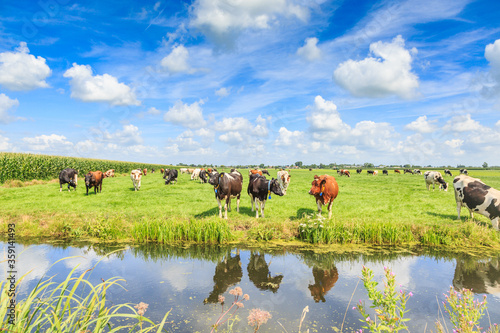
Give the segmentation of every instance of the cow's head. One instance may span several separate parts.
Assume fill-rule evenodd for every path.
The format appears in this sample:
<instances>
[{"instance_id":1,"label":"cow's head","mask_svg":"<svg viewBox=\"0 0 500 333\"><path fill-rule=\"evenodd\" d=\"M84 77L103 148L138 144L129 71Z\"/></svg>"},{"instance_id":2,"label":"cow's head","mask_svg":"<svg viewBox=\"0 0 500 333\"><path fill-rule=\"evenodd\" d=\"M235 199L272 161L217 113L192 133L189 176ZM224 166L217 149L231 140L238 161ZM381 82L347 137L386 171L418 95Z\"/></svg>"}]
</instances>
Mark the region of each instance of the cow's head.
<instances>
[{"instance_id":1,"label":"cow's head","mask_svg":"<svg viewBox=\"0 0 500 333\"><path fill-rule=\"evenodd\" d=\"M279 184L277 179L272 178L272 179L270 182L270 187L269 189L271 192L280 196L283 196L284 194L284 193L280 185Z\"/></svg>"},{"instance_id":2,"label":"cow's head","mask_svg":"<svg viewBox=\"0 0 500 333\"><path fill-rule=\"evenodd\" d=\"M131 172L131 176L134 181L139 181L141 178L142 174L140 170L134 170Z\"/></svg>"},{"instance_id":3,"label":"cow's head","mask_svg":"<svg viewBox=\"0 0 500 333\"><path fill-rule=\"evenodd\" d=\"M326 181L325 177L320 177L316 175L315 174L312 184L312 186L309 192L310 195L315 195L313 196L319 195L323 192L325 187Z\"/></svg>"},{"instance_id":4,"label":"cow's head","mask_svg":"<svg viewBox=\"0 0 500 333\"><path fill-rule=\"evenodd\" d=\"M445 179L441 178L443 181L441 182L439 183L441 183L440 186L440 190L447 191L448 189L448 183L444 181L444 180Z\"/></svg>"},{"instance_id":5,"label":"cow's head","mask_svg":"<svg viewBox=\"0 0 500 333\"><path fill-rule=\"evenodd\" d=\"M215 186L219 184L219 173L217 172L213 172L209 174L209 176L208 183L214 186Z\"/></svg>"},{"instance_id":6,"label":"cow's head","mask_svg":"<svg viewBox=\"0 0 500 333\"><path fill-rule=\"evenodd\" d=\"M93 174L94 173L90 172L89 173L85 175L85 183L87 187L89 187L92 179ZM70 182L71 184L71 181Z\"/></svg>"}]
</instances>

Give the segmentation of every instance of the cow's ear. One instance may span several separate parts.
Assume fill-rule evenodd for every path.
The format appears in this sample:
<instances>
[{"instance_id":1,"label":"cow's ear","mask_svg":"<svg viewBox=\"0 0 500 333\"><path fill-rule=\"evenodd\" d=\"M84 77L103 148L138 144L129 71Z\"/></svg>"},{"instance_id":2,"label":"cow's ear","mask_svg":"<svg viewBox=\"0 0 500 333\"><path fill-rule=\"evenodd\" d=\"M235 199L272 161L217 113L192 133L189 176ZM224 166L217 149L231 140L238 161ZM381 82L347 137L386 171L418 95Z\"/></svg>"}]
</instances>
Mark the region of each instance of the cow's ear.
<instances>
[{"instance_id":1,"label":"cow's ear","mask_svg":"<svg viewBox=\"0 0 500 333\"><path fill-rule=\"evenodd\" d=\"M326 183L326 179L323 179L320 184L321 185L327 184Z\"/></svg>"},{"instance_id":2,"label":"cow's ear","mask_svg":"<svg viewBox=\"0 0 500 333\"><path fill-rule=\"evenodd\" d=\"M316 176L315 174L314 179L319 179L320 178L317 174Z\"/></svg>"}]
</instances>

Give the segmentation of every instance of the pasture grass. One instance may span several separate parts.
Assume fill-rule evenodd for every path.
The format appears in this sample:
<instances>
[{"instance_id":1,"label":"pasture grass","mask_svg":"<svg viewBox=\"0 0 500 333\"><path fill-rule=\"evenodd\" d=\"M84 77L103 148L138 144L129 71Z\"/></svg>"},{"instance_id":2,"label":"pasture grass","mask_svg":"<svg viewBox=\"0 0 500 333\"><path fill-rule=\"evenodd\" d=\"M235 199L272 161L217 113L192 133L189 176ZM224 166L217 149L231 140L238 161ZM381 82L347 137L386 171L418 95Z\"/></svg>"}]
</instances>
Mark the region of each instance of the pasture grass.
<instances>
[{"instance_id":1,"label":"pasture grass","mask_svg":"<svg viewBox=\"0 0 500 333\"><path fill-rule=\"evenodd\" d=\"M337 176L334 170L292 170L290 187L286 196L273 195L266 203L265 218L256 219L247 194L248 174L243 168L244 181L239 213L236 212L236 199L232 199L232 210L228 214L228 220L219 219L217 202L211 185L190 180L190 175L180 173L177 184L167 186L159 173L143 176L141 189L135 193L129 174L104 179L102 193L94 194L93 188L86 196L84 181L80 178L77 191L59 191L58 181L19 187L0 187L0 232L6 237L7 223L16 223L16 236L21 238L94 240L120 242L160 242L187 241L213 243L280 240L285 241L299 241L316 244L420 245L425 246L443 246L453 248L469 248L486 247L500 249L500 237L486 217L476 214L475 221L470 221L468 211L462 208L462 219L458 221L452 183L453 177L445 176L450 188L448 192L427 190L422 175L396 174L391 170L388 175L368 176L365 171L359 175L352 169L350 178ZM333 204L333 216L331 220L325 219L327 212L323 207L323 218L318 217L315 200L308 194L314 174L334 174L341 192ZM471 175L496 188L500 188L500 170L472 170ZM271 170L271 175L276 177L276 171ZM452 170L455 176L458 170Z\"/></svg>"}]
</instances>

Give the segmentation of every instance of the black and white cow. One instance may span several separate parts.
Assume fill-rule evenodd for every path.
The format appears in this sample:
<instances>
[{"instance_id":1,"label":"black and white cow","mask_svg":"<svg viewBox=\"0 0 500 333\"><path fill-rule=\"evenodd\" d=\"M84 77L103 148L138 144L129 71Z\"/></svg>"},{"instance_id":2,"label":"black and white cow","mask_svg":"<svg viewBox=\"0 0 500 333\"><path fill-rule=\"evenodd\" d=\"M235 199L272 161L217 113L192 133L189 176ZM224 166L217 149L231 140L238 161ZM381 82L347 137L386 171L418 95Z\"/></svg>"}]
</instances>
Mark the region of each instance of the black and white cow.
<instances>
[{"instance_id":1,"label":"black and white cow","mask_svg":"<svg viewBox=\"0 0 500 333\"><path fill-rule=\"evenodd\" d=\"M413 174L421 175L422 174L420 170L421 169L414 169L413 172Z\"/></svg>"},{"instance_id":2,"label":"black and white cow","mask_svg":"<svg viewBox=\"0 0 500 333\"><path fill-rule=\"evenodd\" d=\"M440 184L439 189L442 190L447 191L448 189L448 184L444 179L441 173L436 171L427 171L424 173L424 177L426 184L427 190L430 190L430 186L432 183L433 187L433 191L435 188L435 184L438 183Z\"/></svg>"},{"instance_id":3,"label":"black and white cow","mask_svg":"<svg viewBox=\"0 0 500 333\"><path fill-rule=\"evenodd\" d=\"M200 181L203 183L207 183L208 179L208 174L207 170L203 169L202 169L199 174Z\"/></svg>"},{"instance_id":4,"label":"black and white cow","mask_svg":"<svg viewBox=\"0 0 500 333\"><path fill-rule=\"evenodd\" d=\"M450 170L449 169L445 169L444 172L445 175L453 176Z\"/></svg>"},{"instance_id":5,"label":"black and white cow","mask_svg":"<svg viewBox=\"0 0 500 333\"><path fill-rule=\"evenodd\" d=\"M357 174L361 174L362 173L362 169L361 168L357 168L359 169L356 169Z\"/></svg>"},{"instance_id":6,"label":"black and white cow","mask_svg":"<svg viewBox=\"0 0 500 333\"><path fill-rule=\"evenodd\" d=\"M59 176L60 188L60 193L62 190L62 185L67 183L68 185L68 191L70 191L70 186L74 188L76 190L77 183L77 179L78 171L72 168L66 168L61 171Z\"/></svg>"},{"instance_id":7,"label":"black and white cow","mask_svg":"<svg viewBox=\"0 0 500 333\"><path fill-rule=\"evenodd\" d=\"M467 169L463 168L464 169L460 169L460 174L463 174L468 175L468 173Z\"/></svg>"},{"instance_id":8,"label":"black and white cow","mask_svg":"<svg viewBox=\"0 0 500 333\"><path fill-rule=\"evenodd\" d=\"M237 198L237 212L239 212L239 207L241 191L242 190L243 178L240 172L236 170L232 169L230 173L221 173L213 172L209 174L209 178L208 182L215 187L214 188L215 196L217 200L219 208L219 217L222 218L222 210L221 201L225 200L224 208L225 212L224 218L227 219L227 212L231 210L230 203L231 205L231 198Z\"/></svg>"},{"instance_id":9,"label":"black and white cow","mask_svg":"<svg viewBox=\"0 0 500 333\"><path fill-rule=\"evenodd\" d=\"M383 169L385 170L383 170L383 175L388 175L388 170Z\"/></svg>"},{"instance_id":10,"label":"black and white cow","mask_svg":"<svg viewBox=\"0 0 500 333\"><path fill-rule=\"evenodd\" d=\"M166 169L163 177L165 180L165 185L175 182L177 182L178 172L178 170L174 169Z\"/></svg>"},{"instance_id":11,"label":"black and white cow","mask_svg":"<svg viewBox=\"0 0 500 333\"><path fill-rule=\"evenodd\" d=\"M263 176L257 175L259 174L255 174L250 177L249 186L248 184L247 192L251 198L252 212L254 211L254 204L255 202L256 219L259 215L257 204L259 204L262 218L264 216L264 210L266 201L268 198L271 199L271 193L278 194L276 195L282 196L284 195L282 190L277 179L268 180Z\"/></svg>"},{"instance_id":12,"label":"black and white cow","mask_svg":"<svg viewBox=\"0 0 500 333\"><path fill-rule=\"evenodd\" d=\"M471 219L473 219L473 212L476 212L490 219L494 229L499 230L500 208L500 191L497 190L485 184L479 179L464 175L458 175L454 180L455 200L456 198L458 218L459 220L460 218L461 207L464 206L469 209Z\"/></svg>"},{"instance_id":13,"label":"black and white cow","mask_svg":"<svg viewBox=\"0 0 500 333\"><path fill-rule=\"evenodd\" d=\"M410 169L404 169L404 174L408 173L413 174L413 171Z\"/></svg>"}]
</instances>

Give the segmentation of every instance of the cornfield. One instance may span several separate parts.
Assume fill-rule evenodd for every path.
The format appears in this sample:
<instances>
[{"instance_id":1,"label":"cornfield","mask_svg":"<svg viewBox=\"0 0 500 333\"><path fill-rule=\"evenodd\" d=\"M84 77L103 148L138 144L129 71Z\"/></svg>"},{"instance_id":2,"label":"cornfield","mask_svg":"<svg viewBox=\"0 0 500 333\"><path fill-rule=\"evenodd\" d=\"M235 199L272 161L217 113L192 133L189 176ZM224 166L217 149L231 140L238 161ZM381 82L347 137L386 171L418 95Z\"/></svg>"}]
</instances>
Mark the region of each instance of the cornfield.
<instances>
[{"instance_id":1,"label":"cornfield","mask_svg":"<svg viewBox=\"0 0 500 333\"><path fill-rule=\"evenodd\" d=\"M13 179L24 181L29 181L34 179L43 180L58 178L60 171L66 168L72 168L76 169L81 177L89 171L100 170L104 172L110 169L115 169L115 173L127 173L134 169L138 168L151 170L153 168L158 169L166 167L161 165L116 161L57 156L17 153L0 153L0 183Z\"/></svg>"}]
</instances>

